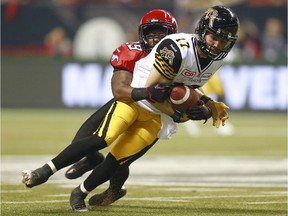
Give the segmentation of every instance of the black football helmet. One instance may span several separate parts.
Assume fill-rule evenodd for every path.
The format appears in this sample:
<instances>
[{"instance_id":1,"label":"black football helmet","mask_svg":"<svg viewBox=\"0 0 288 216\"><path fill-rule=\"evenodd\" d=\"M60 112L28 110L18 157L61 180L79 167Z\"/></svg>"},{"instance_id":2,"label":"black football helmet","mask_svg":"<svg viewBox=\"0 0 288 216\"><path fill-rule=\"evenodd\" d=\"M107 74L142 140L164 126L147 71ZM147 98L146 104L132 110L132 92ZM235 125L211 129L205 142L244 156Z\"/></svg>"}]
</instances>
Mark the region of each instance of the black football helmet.
<instances>
[{"instance_id":1,"label":"black football helmet","mask_svg":"<svg viewBox=\"0 0 288 216\"><path fill-rule=\"evenodd\" d=\"M239 20L237 16L228 8L224 6L215 6L205 11L200 20L196 29L197 38L196 38L197 44L202 52L206 55L206 57L211 59L215 61L225 58L234 45L237 39L237 35L239 27ZM216 54L211 52L209 48L206 43L205 36L207 32L211 32L219 37L228 41L226 46Z\"/></svg>"},{"instance_id":2,"label":"black football helmet","mask_svg":"<svg viewBox=\"0 0 288 216\"><path fill-rule=\"evenodd\" d=\"M138 29L139 40L141 44L143 50L147 51L149 53L152 49L154 47L149 47L146 36L148 35L151 30L156 29L162 29L166 30L166 35L172 34L173 33L177 33L178 27L176 20L171 13L165 10L159 9L154 9L145 14L142 18Z\"/></svg>"}]
</instances>

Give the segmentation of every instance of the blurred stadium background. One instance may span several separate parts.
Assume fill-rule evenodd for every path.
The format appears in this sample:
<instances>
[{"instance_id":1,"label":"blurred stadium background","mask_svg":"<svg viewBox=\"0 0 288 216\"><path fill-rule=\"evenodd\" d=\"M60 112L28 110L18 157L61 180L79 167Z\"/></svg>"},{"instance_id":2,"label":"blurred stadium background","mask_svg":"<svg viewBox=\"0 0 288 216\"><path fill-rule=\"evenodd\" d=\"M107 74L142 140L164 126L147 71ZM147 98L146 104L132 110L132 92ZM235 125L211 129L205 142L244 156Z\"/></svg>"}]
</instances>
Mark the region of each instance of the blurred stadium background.
<instances>
[{"instance_id":1,"label":"blurred stadium background","mask_svg":"<svg viewBox=\"0 0 288 216\"><path fill-rule=\"evenodd\" d=\"M225 4L231 7L239 16L241 23L241 29L237 45L230 54L227 60L227 65L219 72L224 89L224 100L233 110L266 111L287 111L287 2L283 0L240 0L218 1L206 0L201 1L177 0L173 1L153 0L142 1L136 0L111 0L107 1L95 0L49 0L45 1L33 0L7 0L1 2L1 31L2 77L2 108L92 108L99 107L111 97L110 85L111 69L108 61L113 50L120 44L126 41L137 41L137 28L142 15L154 8L163 8L172 12L178 20L179 32L193 32L199 17L207 7L217 4Z\"/></svg>"}]
</instances>

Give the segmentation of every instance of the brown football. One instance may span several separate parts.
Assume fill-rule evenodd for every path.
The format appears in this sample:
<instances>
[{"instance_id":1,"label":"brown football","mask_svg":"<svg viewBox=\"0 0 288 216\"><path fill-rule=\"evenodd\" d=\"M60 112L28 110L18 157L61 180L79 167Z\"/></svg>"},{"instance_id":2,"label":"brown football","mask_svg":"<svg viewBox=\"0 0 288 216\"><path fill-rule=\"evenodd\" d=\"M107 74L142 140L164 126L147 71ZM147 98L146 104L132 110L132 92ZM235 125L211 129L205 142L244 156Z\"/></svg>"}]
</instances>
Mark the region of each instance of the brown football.
<instances>
[{"instance_id":1,"label":"brown football","mask_svg":"<svg viewBox=\"0 0 288 216\"><path fill-rule=\"evenodd\" d=\"M189 107L193 105L197 105L197 103L200 99L199 96L195 90L191 87L184 85L177 85L172 88L170 96L170 101L172 106L174 110L177 110L181 112L181 113L185 113L188 108Z\"/></svg>"}]
</instances>

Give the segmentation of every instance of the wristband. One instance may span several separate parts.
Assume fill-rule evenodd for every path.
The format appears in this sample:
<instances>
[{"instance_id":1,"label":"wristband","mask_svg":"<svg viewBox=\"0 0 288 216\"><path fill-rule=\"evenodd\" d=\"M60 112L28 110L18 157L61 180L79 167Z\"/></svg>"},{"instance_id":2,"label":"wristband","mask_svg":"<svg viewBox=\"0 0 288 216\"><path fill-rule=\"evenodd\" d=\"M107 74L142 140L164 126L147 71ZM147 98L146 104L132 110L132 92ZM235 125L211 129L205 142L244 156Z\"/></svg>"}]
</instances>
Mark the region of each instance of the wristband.
<instances>
[{"instance_id":1,"label":"wristband","mask_svg":"<svg viewBox=\"0 0 288 216\"><path fill-rule=\"evenodd\" d=\"M201 100L206 104L209 100L213 100L211 98L205 95L203 95L200 97L200 101Z\"/></svg>"},{"instance_id":2,"label":"wristband","mask_svg":"<svg viewBox=\"0 0 288 216\"><path fill-rule=\"evenodd\" d=\"M181 118L182 114L177 110L175 110L174 114L171 116L174 122L179 123L181 122Z\"/></svg>"},{"instance_id":3,"label":"wristband","mask_svg":"<svg viewBox=\"0 0 288 216\"><path fill-rule=\"evenodd\" d=\"M144 100L142 99L147 99L149 98L149 94L146 90L146 88L133 88L132 92L131 93L131 98L135 101Z\"/></svg>"}]
</instances>

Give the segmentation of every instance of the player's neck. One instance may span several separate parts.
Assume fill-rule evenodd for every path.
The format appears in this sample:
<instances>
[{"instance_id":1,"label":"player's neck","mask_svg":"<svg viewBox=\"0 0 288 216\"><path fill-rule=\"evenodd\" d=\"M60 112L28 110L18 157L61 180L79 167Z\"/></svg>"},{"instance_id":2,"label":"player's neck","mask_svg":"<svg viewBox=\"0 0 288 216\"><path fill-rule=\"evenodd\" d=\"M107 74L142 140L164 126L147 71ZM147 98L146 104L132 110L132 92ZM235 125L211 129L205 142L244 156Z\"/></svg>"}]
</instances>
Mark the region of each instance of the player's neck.
<instances>
[{"instance_id":1,"label":"player's neck","mask_svg":"<svg viewBox=\"0 0 288 216\"><path fill-rule=\"evenodd\" d=\"M201 69L204 69L211 61L211 59L207 58L207 57L197 46L197 53Z\"/></svg>"},{"instance_id":2,"label":"player's neck","mask_svg":"<svg viewBox=\"0 0 288 216\"><path fill-rule=\"evenodd\" d=\"M202 52L198 46L196 46L196 49L199 60L206 60L207 59L206 55Z\"/></svg>"},{"instance_id":3,"label":"player's neck","mask_svg":"<svg viewBox=\"0 0 288 216\"><path fill-rule=\"evenodd\" d=\"M212 61L208 58L207 57L207 56L200 51L199 53L198 51L198 55L199 61L201 63L207 64L205 63Z\"/></svg>"}]
</instances>

